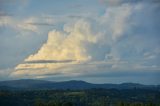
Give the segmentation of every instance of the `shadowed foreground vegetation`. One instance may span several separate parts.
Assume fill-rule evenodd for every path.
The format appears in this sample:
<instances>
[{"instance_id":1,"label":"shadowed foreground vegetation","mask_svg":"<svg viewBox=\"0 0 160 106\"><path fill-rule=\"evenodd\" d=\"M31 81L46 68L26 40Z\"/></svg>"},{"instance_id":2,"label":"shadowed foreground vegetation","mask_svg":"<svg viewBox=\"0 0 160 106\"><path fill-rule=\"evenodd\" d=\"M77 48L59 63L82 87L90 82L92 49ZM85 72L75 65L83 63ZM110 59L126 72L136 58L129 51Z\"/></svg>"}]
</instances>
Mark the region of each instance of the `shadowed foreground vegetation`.
<instances>
[{"instance_id":1,"label":"shadowed foreground vegetation","mask_svg":"<svg viewBox=\"0 0 160 106\"><path fill-rule=\"evenodd\" d=\"M139 89L126 89L121 90L113 89L89 89L87 90L28 90L22 91L1 90L0 93L0 106L160 106L160 92L159 90Z\"/></svg>"}]
</instances>

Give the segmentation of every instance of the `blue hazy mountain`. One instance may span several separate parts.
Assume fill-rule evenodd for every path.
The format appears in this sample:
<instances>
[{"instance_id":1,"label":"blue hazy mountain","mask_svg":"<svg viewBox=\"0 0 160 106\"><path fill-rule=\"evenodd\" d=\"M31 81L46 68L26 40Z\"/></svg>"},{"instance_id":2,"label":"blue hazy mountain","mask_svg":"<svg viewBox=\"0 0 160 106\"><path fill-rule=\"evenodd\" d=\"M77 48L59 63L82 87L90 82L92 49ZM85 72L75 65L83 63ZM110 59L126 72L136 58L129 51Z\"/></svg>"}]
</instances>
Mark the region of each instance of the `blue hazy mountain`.
<instances>
[{"instance_id":1,"label":"blue hazy mountain","mask_svg":"<svg viewBox=\"0 0 160 106\"><path fill-rule=\"evenodd\" d=\"M144 89L159 89L160 87L160 85L146 85L135 83L130 83L114 84L96 84L90 83L83 81L74 80L68 81L57 82L41 80L26 79L22 79L20 80L14 80L4 81L0 81L0 89L9 90L24 90L29 89L27 90L40 89L87 89L96 88L113 89L131 89L135 88Z\"/></svg>"}]
</instances>

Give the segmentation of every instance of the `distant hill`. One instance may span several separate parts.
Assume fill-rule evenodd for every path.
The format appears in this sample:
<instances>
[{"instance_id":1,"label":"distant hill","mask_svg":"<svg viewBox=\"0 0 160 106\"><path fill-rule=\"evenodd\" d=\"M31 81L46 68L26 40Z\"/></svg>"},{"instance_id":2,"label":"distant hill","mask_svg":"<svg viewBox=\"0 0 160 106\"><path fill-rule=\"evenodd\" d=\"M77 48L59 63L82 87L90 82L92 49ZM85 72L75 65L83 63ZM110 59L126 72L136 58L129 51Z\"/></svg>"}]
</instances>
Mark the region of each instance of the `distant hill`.
<instances>
[{"instance_id":1,"label":"distant hill","mask_svg":"<svg viewBox=\"0 0 160 106\"><path fill-rule=\"evenodd\" d=\"M141 89L160 89L160 85L146 85L135 83L130 83L114 84L94 84L83 81L72 80L70 81L56 82L40 80L24 79L20 79L22 80L14 80L4 81L0 81L0 89L7 90L31 90L36 89L34 90L39 89L37 90L42 89L73 89L71 90L76 89L87 89L96 88L113 89L132 89L136 88Z\"/></svg>"}]
</instances>

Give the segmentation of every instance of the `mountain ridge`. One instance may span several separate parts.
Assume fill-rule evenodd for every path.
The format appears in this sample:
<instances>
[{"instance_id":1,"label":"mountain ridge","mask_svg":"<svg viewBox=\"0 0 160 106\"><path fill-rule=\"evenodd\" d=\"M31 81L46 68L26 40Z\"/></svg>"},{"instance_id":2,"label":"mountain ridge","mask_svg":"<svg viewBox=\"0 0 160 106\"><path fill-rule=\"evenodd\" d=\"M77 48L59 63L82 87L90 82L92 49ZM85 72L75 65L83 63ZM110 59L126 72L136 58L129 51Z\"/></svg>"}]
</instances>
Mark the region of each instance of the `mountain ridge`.
<instances>
[{"instance_id":1,"label":"mountain ridge","mask_svg":"<svg viewBox=\"0 0 160 106\"><path fill-rule=\"evenodd\" d=\"M40 80L30 79L21 79L17 80L12 80L0 81L0 89L14 89L12 90L16 89L25 90L32 89L30 90L35 89L89 89L96 88L113 89L132 89L136 88L143 89L160 89L160 85L147 85L136 83L130 83L130 82L118 84L105 83L103 84L96 84L87 82L80 80L73 80L57 82L53 81Z\"/></svg>"}]
</instances>

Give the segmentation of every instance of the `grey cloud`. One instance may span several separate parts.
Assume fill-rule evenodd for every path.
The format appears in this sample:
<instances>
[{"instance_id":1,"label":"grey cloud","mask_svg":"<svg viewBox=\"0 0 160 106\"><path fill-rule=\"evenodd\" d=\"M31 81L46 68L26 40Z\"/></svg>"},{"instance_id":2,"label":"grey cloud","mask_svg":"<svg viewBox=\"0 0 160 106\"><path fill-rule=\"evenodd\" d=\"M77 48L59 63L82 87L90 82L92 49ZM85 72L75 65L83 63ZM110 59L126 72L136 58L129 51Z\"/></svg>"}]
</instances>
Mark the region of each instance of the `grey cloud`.
<instances>
[{"instance_id":1,"label":"grey cloud","mask_svg":"<svg viewBox=\"0 0 160 106\"><path fill-rule=\"evenodd\" d=\"M88 82L97 83L122 83L127 81L128 82L136 82L146 84L159 84L159 78L160 72L156 72L156 71L151 72L147 71L149 72L143 71L139 72L131 71L132 70L125 72L119 72L117 73L112 71L112 72L101 73L97 73L95 74L91 73L87 75L73 76L72 77L59 74L57 75L48 75L45 77L40 79L50 80L53 81L76 80L84 80Z\"/></svg>"},{"instance_id":2,"label":"grey cloud","mask_svg":"<svg viewBox=\"0 0 160 106\"><path fill-rule=\"evenodd\" d=\"M9 16L13 16L14 15L8 12L0 11L0 18L3 17Z\"/></svg>"},{"instance_id":3,"label":"grey cloud","mask_svg":"<svg viewBox=\"0 0 160 106\"><path fill-rule=\"evenodd\" d=\"M146 2L151 3L160 3L160 1L158 0L101 0L101 2L106 4L108 6L118 6L126 3L129 4L135 4L140 2L144 2L148 3Z\"/></svg>"},{"instance_id":4,"label":"grey cloud","mask_svg":"<svg viewBox=\"0 0 160 106\"><path fill-rule=\"evenodd\" d=\"M18 70L16 71L21 70L27 70L25 71L30 70L42 70L46 68L36 68L38 69L32 68L20 68L15 70Z\"/></svg>"},{"instance_id":5,"label":"grey cloud","mask_svg":"<svg viewBox=\"0 0 160 106\"><path fill-rule=\"evenodd\" d=\"M42 64L47 63L67 63L75 61L76 60L36 60L32 61L26 61L22 64L39 64L44 63Z\"/></svg>"},{"instance_id":6,"label":"grey cloud","mask_svg":"<svg viewBox=\"0 0 160 106\"><path fill-rule=\"evenodd\" d=\"M75 18L79 19L80 18L85 18L82 16L74 15L70 15L67 17L71 18Z\"/></svg>"},{"instance_id":7,"label":"grey cloud","mask_svg":"<svg viewBox=\"0 0 160 106\"><path fill-rule=\"evenodd\" d=\"M39 22L35 23L24 23L26 24L39 26L56 26L54 24L50 23L42 23Z\"/></svg>"},{"instance_id":8,"label":"grey cloud","mask_svg":"<svg viewBox=\"0 0 160 106\"><path fill-rule=\"evenodd\" d=\"M58 76L56 75L61 75L63 74L56 72L58 73L54 73L44 74L42 76L50 77L51 75L53 78L54 75Z\"/></svg>"},{"instance_id":9,"label":"grey cloud","mask_svg":"<svg viewBox=\"0 0 160 106\"><path fill-rule=\"evenodd\" d=\"M117 71L119 72L115 71L109 71L102 73L93 73L95 74L91 73L87 75L87 74L80 76L83 77L126 77L124 76L131 77L133 76L140 77L144 75L147 76L151 76L151 75L156 77L157 75L157 78L160 74L160 72L158 71L145 71L145 74L144 71L136 71L130 70L128 71Z\"/></svg>"}]
</instances>

